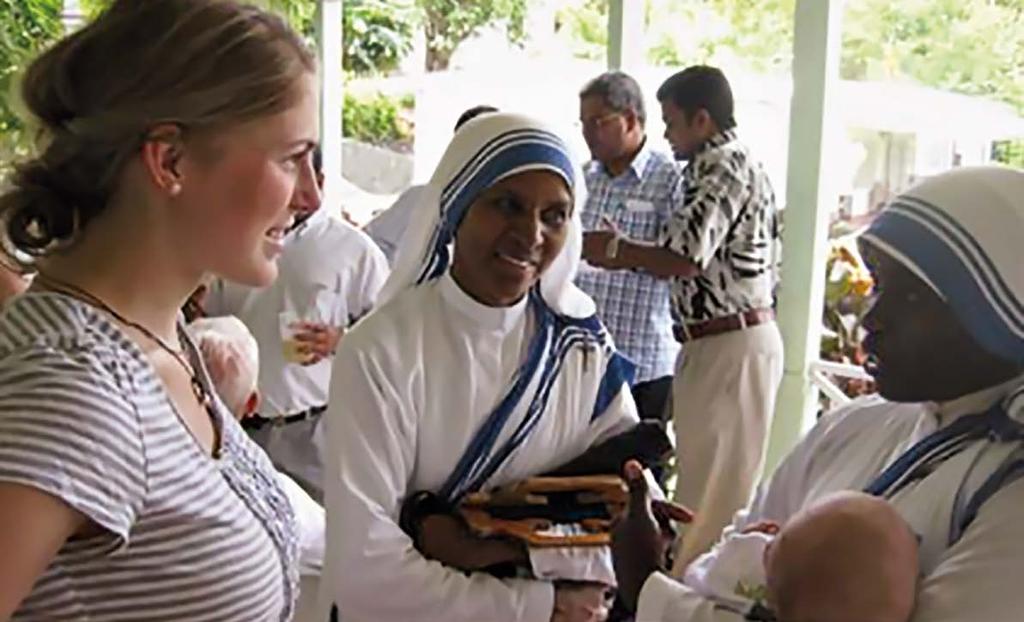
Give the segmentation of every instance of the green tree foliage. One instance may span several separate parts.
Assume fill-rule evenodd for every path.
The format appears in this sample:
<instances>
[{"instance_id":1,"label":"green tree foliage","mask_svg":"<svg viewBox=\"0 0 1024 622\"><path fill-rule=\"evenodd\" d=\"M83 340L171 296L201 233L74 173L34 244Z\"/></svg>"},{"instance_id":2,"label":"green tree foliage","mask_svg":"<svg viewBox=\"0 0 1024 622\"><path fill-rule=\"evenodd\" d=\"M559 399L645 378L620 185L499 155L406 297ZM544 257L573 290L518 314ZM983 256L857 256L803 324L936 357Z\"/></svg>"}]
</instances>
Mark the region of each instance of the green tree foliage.
<instances>
[{"instance_id":1,"label":"green tree foliage","mask_svg":"<svg viewBox=\"0 0 1024 622\"><path fill-rule=\"evenodd\" d=\"M18 108L16 91L21 73L34 56L61 37L65 29L60 18L65 7L63 0L0 0L0 177L6 167L29 153L32 141ZM345 68L356 73L384 72L393 69L410 50L412 37L417 20L412 0L345 0L344 9ZM312 41L315 34L316 3L312 0L253 0L258 4L282 14L291 25ZM93 19L112 4L112 0L78 0L85 19Z\"/></svg>"},{"instance_id":2,"label":"green tree foliage","mask_svg":"<svg viewBox=\"0 0 1024 622\"><path fill-rule=\"evenodd\" d=\"M887 79L908 77L927 85L972 94L993 96L1024 110L1024 74L1020 68L1024 58L1024 0L901 0L898 4L877 0L861 0L849 4L846 17L848 25L845 31L842 68L844 76L853 79Z\"/></svg>"},{"instance_id":3,"label":"green tree foliage","mask_svg":"<svg viewBox=\"0 0 1024 622\"><path fill-rule=\"evenodd\" d=\"M505 24L510 42L521 42L524 36L524 26L528 0L416 0L416 4L421 11L426 42L425 68L429 71L439 71L447 68L453 54L460 44L485 26L497 23Z\"/></svg>"},{"instance_id":4,"label":"green tree foliage","mask_svg":"<svg viewBox=\"0 0 1024 622\"><path fill-rule=\"evenodd\" d=\"M975 95L984 95L1005 101L1024 111L1024 0L858 0L845 3L841 72L843 78L859 80L912 80L925 85ZM645 0L648 60L657 64L674 65L739 59L752 70L788 72L792 62L793 22L796 0ZM565 24L576 25L577 36L594 46L605 44L607 34L599 28L607 18L607 1L579 0L563 13Z\"/></svg>"},{"instance_id":5,"label":"green tree foliage","mask_svg":"<svg viewBox=\"0 0 1024 622\"><path fill-rule=\"evenodd\" d=\"M1011 141L1001 141L996 143L993 147L993 151L992 155L995 160L1002 163L1020 168L1024 168L1024 141L1017 140Z\"/></svg>"},{"instance_id":6,"label":"green tree foliage","mask_svg":"<svg viewBox=\"0 0 1024 622\"><path fill-rule=\"evenodd\" d=\"M291 26L308 40L313 41L316 30L315 20L317 7L316 1L310 0L246 0L252 3L275 12L285 18ZM98 0L108 2L111 0Z\"/></svg>"},{"instance_id":7,"label":"green tree foliage","mask_svg":"<svg viewBox=\"0 0 1024 622\"><path fill-rule=\"evenodd\" d=\"M83 14L86 19L93 19L96 17L112 3L112 0L78 0Z\"/></svg>"},{"instance_id":8,"label":"green tree foliage","mask_svg":"<svg viewBox=\"0 0 1024 622\"><path fill-rule=\"evenodd\" d=\"M64 0L0 0L0 178L11 163L28 155L31 150L33 139L18 108L20 99L17 93L20 76L33 57L64 35L64 25L61 18L64 8ZM316 3L309 0L263 0L262 4L279 11L298 29L312 36ZM86 20L94 18L111 4L113 0L80 0L79 4Z\"/></svg>"},{"instance_id":9,"label":"green tree foliage","mask_svg":"<svg viewBox=\"0 0 1024 622\"><path fill-rule=\"evenodd\" d=\"M592 60L604 58L608 42L608 0L575 0L577 1L561 9L557 15L559 29L567 32L569 40L573 46L573 51L576 56Z\"/></svg>"},{"instance_id":10,"label":"green tree foliage","mask_svg":"<svg viewBox=\"0 0 1024 622\"><path fill-rule=\"evenodd\" d=\"M418 19L411 0L343 0L343 68L355 74L387 73L397 68L400 62L411 49L414 29ZM256 0L261 4L285 16L293 26L311 40L315 37L316 2L312 0Z\"/></svg>"},{"instance_id":11,"label":"green tree foliage","mask_svg":"<svg viewBox=\"0 0 1024 622\"><path fill-rule=\"evenodd\" d=\"M16 111L19 98L16 94L19 76L29 60L39 52L58 38L62 32L60 17L62 6L60 0L0 0L0 176L13 159L21 157L27 153L31 142L28 129Z\"/></svg>"},{"instance_id":12,"label":"green tree foliage","mask_svg":"<svg viewBox=\"0 0 1024 622\"><path fill-rule=\"evenodd\" d=\"M377 145L407 149L412 137L409 109L413 103L409 97L390 97L381 93L361 96L346 93L343 108L343 135L360 141Z\"/></svg>"},{"instance_id":13,"label":"green tree foliage","mask_svg":"<svg viewBox=\"0 0 1024 622\"><path fill-rule=\"evenodd\" d=\"M975 95L986 95L1008 102L1024 112L1024 0L858 0L847 3L844 17L841 73L844 78L858 80L891 80L910 79L925 85ZM794 0L702 0L729 24L728 32L715 39L714 45L732 49L757 69L764 69L766 64L788 71L792 55Z\"/></svg>"},{"instance_id":14,"label":"green tree foliage","mask_svg":"<svg viewBox=\"0 0 1024 622\"><path fill-rule=\"evenodd\" d=\"M396 69L401 61L411 51L414 26L416 21L415 8L410 1L390 0L345 0L343 7L344 55L343 63L346 70L359 74L385 73Z\"/></svg>"},{"instance_id":15,"label":"green tree foliage","mask_svg":"<svg viewBox=\"0 0 1024 622\"><path fill-rule=\"evenodd\" d=\"M795 0L704 0L704 5L719 19L724 21L716 31L715 36L706 47L712 55L717 47L725 48L739 58L747 59L753 69L763 71L782 68L788 71L792 58L793 26Z\"/></svg>"},{"instance_id":16,"label":"green tree foliage","mask_svg":"<svg viewBox=\"0 0 1024 622\"><path fill-rule=\"evenodd\" d=\"M859 0L847 3L843 34L842 76L851 79L912 79L928 86L993 97L1010 103L1024 112L1024 0ZM793 14L796 0L645 0L648 59L655 63L672 65L739 59L757 71L788 71L791 62ZM529 0L345 0L345 68L358 73L386 72L394 68L410 49L413 29L423 27L427 41L426 67L430 70L446 69L457 46L489 24L504 24L512 41L521 41ZM28 149L25 127L15 114L15 98L10 97L18 75L30 59L62 34L60 16L63 0L0 0L0 157L4 162ZM575 0L559 14L559 23L577 43L577 54L599 59L607 45L608 0ZM316 2L311 0L257 0L285 15L292 24L311 39L315 31ZM84 13L91 17L110 4L110 0L79 0Z\"/></svg>"}]
</instances>

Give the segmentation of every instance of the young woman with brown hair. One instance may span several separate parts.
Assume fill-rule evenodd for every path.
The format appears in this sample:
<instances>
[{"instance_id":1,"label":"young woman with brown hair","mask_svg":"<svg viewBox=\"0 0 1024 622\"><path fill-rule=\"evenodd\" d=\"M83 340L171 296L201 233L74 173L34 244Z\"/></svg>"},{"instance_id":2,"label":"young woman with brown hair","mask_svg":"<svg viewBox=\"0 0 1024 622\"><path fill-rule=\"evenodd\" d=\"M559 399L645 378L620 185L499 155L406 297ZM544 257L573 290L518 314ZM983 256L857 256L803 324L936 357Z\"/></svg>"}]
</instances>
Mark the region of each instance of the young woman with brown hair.
<instances>
[{"instance_id":1,"label":"young woman with brown hair","mask_svg":"<svg viewBox=\"0 0 1024 622\"><path fill-rule=\"evenodd\" d=\"M0 313L0 608L0 620L289 620L296 594L296 543L292 513L266 456L252 444L214 394L196 352L179 325L178 310L206 273L258 286L272 282L294 193L315 183L308 155L318 139L315 61L298 37L278 18L238 3L212 0L119 0L102 16L40 56L24 76L23 99L41 127L42 155L21 165L0 203L6 251L30 256L37 275L31 288Z\"/></svg>"}]
</instances>

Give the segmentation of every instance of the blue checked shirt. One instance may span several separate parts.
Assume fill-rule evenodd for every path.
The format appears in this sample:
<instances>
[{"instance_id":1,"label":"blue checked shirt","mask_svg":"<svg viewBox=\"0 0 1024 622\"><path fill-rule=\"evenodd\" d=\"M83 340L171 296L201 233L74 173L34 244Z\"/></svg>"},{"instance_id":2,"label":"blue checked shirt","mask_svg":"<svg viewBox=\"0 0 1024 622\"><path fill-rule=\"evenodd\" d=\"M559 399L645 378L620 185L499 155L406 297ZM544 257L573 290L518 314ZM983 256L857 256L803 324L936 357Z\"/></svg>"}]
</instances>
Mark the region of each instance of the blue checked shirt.
<instances>
[{"instance_id":1,"label":"blue checked shirt","mask_svg":"<svg viewBox=\"0 0 1024 622\"><path fill-rule=\"evenodd\" d=\"M641 272L624 270L608 271L584 266L577 278L577 285L594 299L600 317L611 333L619 350L637 364L636 383L644 382L672 374L679 347L672 334L671 295L670 282ZM649 150L645 145L634 159L630 168L614 179L599 161L588 162L584 170L588 196L582 215L584 230L605 229L602 218L607 217L628 238L639 241L657 242L672 213L678 210L683 200L682 175L679 165L669 156Z\"/></svg>"}]
</instances>

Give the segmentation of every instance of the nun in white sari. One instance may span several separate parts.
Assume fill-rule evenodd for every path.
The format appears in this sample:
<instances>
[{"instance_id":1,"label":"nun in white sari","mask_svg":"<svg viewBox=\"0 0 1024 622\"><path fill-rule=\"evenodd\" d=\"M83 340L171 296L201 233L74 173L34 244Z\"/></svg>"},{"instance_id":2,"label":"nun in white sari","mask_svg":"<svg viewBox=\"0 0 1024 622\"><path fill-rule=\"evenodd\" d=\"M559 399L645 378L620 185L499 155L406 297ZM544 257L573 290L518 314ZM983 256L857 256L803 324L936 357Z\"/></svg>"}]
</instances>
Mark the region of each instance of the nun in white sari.
<instances>
[{"instance_id":1,"label":"nun in white sari","mask_svg":"<svg viewBox=\"0 0 1024 622\"><path fill-rule=\"evenodd\" d=\"M576 207L580 191L571 155L562 140L533 119L500 113L481 116L459 129L422 197L391 277L382 292L383 304L345 337L334 363L327 427L329 461L325 483L328 525L326 566L320 601L335 603L344 622L498 622L597 621L605 617L601 584L614 582L608 550L598 549L591 555L528 552L535 576L573 578L595 583L582 589L530 578L500 580L486 573L464 573L423 557L399 525L400 508L409 494L429 490L452 502L468 492L508 483L549 471L584 452L589 446L636 425L637 417L628 387L633 366L615 351L588 298L572 284L580 252L581 235Z\"/></svg>"},{"instance_id":2,"label":"nun in white sari","mask_svg":"<svg viewBox=\"0 0 1024 622\"><path fill-rule=\"evenodd\" d=\"M888 498L919 536L920 573L914 622L1012 622L1024 619L1024 479L1024 325L1024 172L996 167L964 168L928 179L893 201L860 240L876 282L876 299L864 322L869 334L865 342L880 395L859 400L823 417L722 536L727 540L760 520L783 523L803 507L834 491L859 489ZM699 593L699 573L689 572L681 582L656 569L656 565L632 553L643 534L632 520L632 531L623 524L613 545L620 588L629 602L638 601L637 622L733 622L760 618L747 608L717 601Z\"/></svg>"}]
</instances>

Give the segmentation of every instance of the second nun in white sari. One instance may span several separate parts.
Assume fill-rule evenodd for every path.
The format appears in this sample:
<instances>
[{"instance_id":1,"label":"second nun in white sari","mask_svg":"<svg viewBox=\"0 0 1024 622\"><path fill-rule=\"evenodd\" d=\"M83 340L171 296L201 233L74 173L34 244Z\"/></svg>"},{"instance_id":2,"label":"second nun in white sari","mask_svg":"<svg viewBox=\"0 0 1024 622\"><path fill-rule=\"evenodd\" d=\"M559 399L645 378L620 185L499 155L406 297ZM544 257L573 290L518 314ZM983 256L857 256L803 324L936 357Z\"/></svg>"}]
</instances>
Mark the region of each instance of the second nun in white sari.
<instances>
[{"instance_id":1,"label":"second nun in white sari","mask_svg":"<svg viewBox=\"0 0 1024 622\"><path fill-rule=\"evenodd\" d=\"M537 121L513 114L491 114L467 123L454 137L423 195L392 275L382 292L383 304L344 338L334 366L327 426L329 463L326 481L328 548L322 601L335 603L344 622L560 622L594 622L605 618L604 585L614 581L606 549L593 554L528 551L534 576L591 581L583 586L530 578L500 579L486 573L457 571L422 555L398 523L403 500L417 491L431 491L445 500L544 473L576 457L592 445L633 426L638 420L629 389L633 365L617 353L594 312L593 302L572 284L580 252L581 235L576 207L582 191L566 143ZM462 541L467 552L483 552L489 543Z\"/></svg>"}]
</instances>

